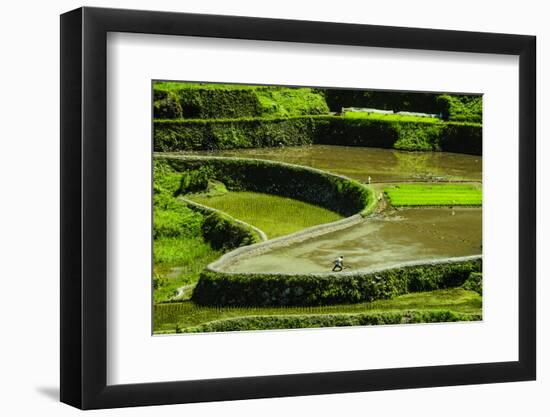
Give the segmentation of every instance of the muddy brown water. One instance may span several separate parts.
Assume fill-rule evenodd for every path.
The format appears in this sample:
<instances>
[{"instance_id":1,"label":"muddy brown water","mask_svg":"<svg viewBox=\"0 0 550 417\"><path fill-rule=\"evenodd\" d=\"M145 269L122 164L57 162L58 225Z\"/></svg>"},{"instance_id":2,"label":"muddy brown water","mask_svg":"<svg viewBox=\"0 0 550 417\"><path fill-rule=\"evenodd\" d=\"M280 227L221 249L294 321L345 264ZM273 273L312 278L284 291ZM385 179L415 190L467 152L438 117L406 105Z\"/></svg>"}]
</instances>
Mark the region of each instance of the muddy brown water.
<instances>
[{"instance_id":1,"label":"muddy brown water","mask_svg":"<svg viewBox=\"0 0 550 417\"><path fill-rule=\"evenodd\" d=\"M223 270L234 272L264 272L298 273L331 272L333 260L341 254L344 258L344 264L350 272L356 269L388 267L402 262L481 254L481 208L411 208L388 212L383 216L366 219L362 222L351 227L283 247L275 248L261 254L240 257L230 264L224 266Z\"/></svg>"},{"instance_id":2,"label":"muddy brown water","mask_svg":"<svg viewBox=\"0 0 550 417\"><path fill-rule=\"evenodd\" d=\"M430 179L481 181L481 175L482 157L470 155L442 152L410 152L388 149L323 145L310 145L297 147L248 149L208 152L197 152L192 154L265 159L308 166L344 175L365 182L370 175L373 182L413 181L432 180Z\"/></svg>"},{"instance_id":3,"label":"muddy brown water","mask_svg":"<svg viewBox=\"0 0 550 417\"><path fill-rule=\"evenodd\" d=\"M344 264L352 271L356 269L388 267L402 262L481 254L482 236L482 208L408 208L397 210L389 210L378 216L369 218L354 226L286 246L271 249L261 254L240 256L230 263L223 266L223 270L237 272L267 272L300 273L329 272L332 268L332 261L340 255L344 256ZM324 145L313 145L288 148L249 149L209 152L195 152L191 154L265 159L309 166L343 175L365 182L370 175L373 183L437 180L448 181L467 181L482 182L482 157L469 155L440 152L407 152L388 149L351 147Z\"/></svg>"}]
</instances>

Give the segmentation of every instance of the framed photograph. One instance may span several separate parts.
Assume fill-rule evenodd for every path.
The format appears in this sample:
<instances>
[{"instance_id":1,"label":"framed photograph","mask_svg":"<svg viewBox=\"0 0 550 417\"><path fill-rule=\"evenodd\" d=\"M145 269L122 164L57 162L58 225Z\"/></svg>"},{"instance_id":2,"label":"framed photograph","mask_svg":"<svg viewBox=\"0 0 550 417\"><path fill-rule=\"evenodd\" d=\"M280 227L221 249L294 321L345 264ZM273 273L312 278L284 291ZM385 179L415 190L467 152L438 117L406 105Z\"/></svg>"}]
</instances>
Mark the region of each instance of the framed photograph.
<instances>
[{"instance_id":1,"label":"framed photograph","mask_svg":"<svg viewBox=\"0 0 550 417\"><path fill-rule=\"evenodd\" d=\"M535 256L536 241L535 148L535 37L529 36L303 21L95 8L84 7L61 15L61 401L83 409L181 403L532 380L536 377Z\"/></svg>"}]
</instances>

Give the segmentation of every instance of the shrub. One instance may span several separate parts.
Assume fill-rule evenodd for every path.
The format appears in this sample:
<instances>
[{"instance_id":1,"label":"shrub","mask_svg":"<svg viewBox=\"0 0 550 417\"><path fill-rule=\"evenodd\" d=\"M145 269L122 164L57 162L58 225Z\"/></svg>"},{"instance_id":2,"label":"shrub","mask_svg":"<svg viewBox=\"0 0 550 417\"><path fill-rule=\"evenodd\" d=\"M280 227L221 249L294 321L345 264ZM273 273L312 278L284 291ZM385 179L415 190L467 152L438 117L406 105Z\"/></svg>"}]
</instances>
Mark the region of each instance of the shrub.
<instances>
[{"instance_id":1,"label":"shrub","mask_svg":"<svg viewBox=\"0 0 550 417\"><path fill-rule=\"evenodd\" d=\"M394 144L394 149L417 151L439 151L441 148L439 141L442 128L441 124L417 123L395 123L394 126L398 134L398 139Z\"/></svg>"},{"instance_id":2,"label":"shrub","mask_svg":"<svg viewBox=\"0 0 550 417\"><path fill-rule=\"evenodd\" d=\"M208 167L204 166L197 169L189 170L181 173L181 179L180 186L178 190L179 193L184 194L197 192L207 190L209 186L209 179L213 176L211 171Z\"/></svg>"},{"instance_id":3,"label":"shrub","mask_svg":"<svg viewBox=\"0 0 550 417\"><path fill-rule=\"evenodd\" d=\"M157 197L161 195L171 196L175 196L180 192L181 182L181 175L173 170L166 162L155 158L153 164L153 188L154 196Z\"/></svg>"},{"instance_id":4,"label":"shrub","mask_svg":"<svg viewBox=\"0 0 550 417\"><path fill-rule=\"evenodd\" d=\"M377 91L345 90L327 89L325 93L325 97L330 110L334 112L340 112L343 107L373 108L387 110L391 110L395 112L404 111L439 114L446 120L482 123L482 97L478 95L465 95L428 93Z\"/></svg>"},{"instance_id":5,"label":"shrub","mask_svg":"<svg viewBox=\"0 0 550 417\"><path fill-rule=\"evenodd\" d=\"M154 239L161 237L196 236L200 232L200 228L202 223L202 216L187 207L175 198L181 192L182 180L182 174L176 172L165 162L156 160L154 164L153 183L153 203L154 207L153 234Z\"/></svg>"},{"instance_id":6,"label":"shrub","mask_svg":"<svg viewBox=\"0 0 550 417\"><path fill-rule=\"evenodd\" d=\"M177 95L171 92L165 91L160 91L154 90L153 112L155 118L166 119L174 119L183 117L183 110L179 102Z\"/></svg>"},{"instance_id":7,"label":"shrub","mask_svg":"<svg viewBox=\"0 0 550 417\"><path fill-rule=\"evenodd\" d=\"M387 148L392 148L398 138L398 133L392 122L388 122L384 120L335 117L326 117L318 121L318 130L315 139L315 143L324 144L355 146L361 146Z\"/></svg>"},{"instance_id":8,"label":"shrub","mask_svg":"<svg viewBox=\"0 0 550 417\"><path fill-rule=\"evenodd\" d=\"M166 237L189 236L195 235L199 232L202 221L202 217L179 202L174 202L174 204L170 204L167 208L156 206L154 214L153 235L155 239L162 236Z\"/></svg>"},{"instance_id":9,"label":"shrub","mask_svg":"<svg viewBox=\"0 0 550 417\"><path fill-rule=\"evenodd\" d=\"M159 82L154 84L154 117L164 119L210 119L269 116L287 116L328 113L329 109L322 94L310 88L293 88L274 86L255 86L223 84L173 83Z\"/></svg>"},{"instance_id":10,"label":"shrub","mask_svg":"<svg viewBox=\"0 0 550 417\"><path fill-rule=\"evenodd\" d=\"M154 150L160 152L190 150L218 150L240 148L294 146L312 144L315 136L316 121L309 117L294 117L288 118L250 119L252 118L236 119L202 120L154 120Z\"/></svg>"},{"instance_id":11,"label":"shrub","mask_svg":"<svg viewBox=\"0 0 550 417\"><path fill-rule=\"evenodd\" d=\"M429 113L439 113L439 106L437 102L437 94L429 93L403 92L381 91L341 90L335 90L329 89L326 93L326 99L331 111L340 112L342 107L352 107L373 108L387 110L391 110L395 112L401 111L405 111Z\"/></svg>"},{"instance_id":12,"label":"shrub","mask_svg":"<svg viewBox=\"0 0 550 417\"><path fill-rule=\"evenodd\" d=\"M215 250L227 251L241 246L245 246L260 241L259 237L251 230L227 217L219 213L213 213L205 217L201 230L203 237L211 246Z\"/></svg>"},{"instance_id":13,"label":"shrub","mask_svg":"<svg viewBox=\"0 0 550 417\"><path fill-rule=\"evenodd\" d=\"M166 285L168 281L168 279L158 274L154 274L153 281L153 287L156 291L157 290Z\"/></svg>"},{"instance_id":14,"label":"shrub","mask_svg":"<svg viewBox=\"0 0 550 417\"><path fill-rule=\"evenodd\" d=\"M196 326L182 329L183 332L193 333L198 332L218 332L252 330L307 328L354 326L381 325L411 323L424 323L470 321L481 320L481 315L459 313L447 310L437 310L433 311L409 311L348 314L291 315L273 315L240 317L214 321Z\"/></svg>"},{"instance_id":15,"label":"shrub","mask_svg":"<svg viewBox=\"0 0 550 417\"><path fill-rule=\"evenodd\" d=\"M205 168L212 174L211 179L223 181L229 190L238 191L251 191L277 195L292 198L323 207L345 216L349 216L366 210L374 199L370 190L358 182L309 168L269 161L251 159L194 157L178 158L165 157L163 160L171 165L174 170L183 172Z\"/></svg>"},{"instance_id":16,"label":"shrub","mask_svg":"<svg viewBox=\"0 0 550 417\"><path fill-rule=\"evenodd\" d=\"M154 89L154 118L209 118L259 116L261 112L260 103L253 90L245 88L224 89L212 88L208 86L195 86L187 87L185 83L167 88L163 88L163 84L155 84Z\"/></svg>"},{"instance_id":17,"label":"shrub","mask_svg":"<svg viewBox=\"0 0 550 417\"><path fill-rule=\"evenodd\" d=\"M431 119L412 121L399 120L391 117L378 117L358 118L331 116L300 116L284 118L258 118L207 120L154 120L155 151L161 152L191 150L218 150L239 148L291 146L318 144L375 147L422 151L429 150L481 154L481 124L449 122L435 122Z\"/></svg>"},{"instance_id":18,"label":"shrub","mask_svg":"<svg viewBox=\"0 0 550 417\"><path fill-rule=\"evenodd\" d=\"M451 95L445 94L437 97L437 102L444 119L452 121L482 123L482 97L478 95L471 96L465 95Z\"/></svg>"},{"instance_id":19,"label":"shrub","mask_svg":"<svg viewBox=\"0 0 550 417\"><path fill-rule=\"evenodd\" d=\"M464 289L474 291L481 295L482 295L482 273L480 272L472 272L464 283L463 286Z\"/></svg>"},{"instance_id":20,"label":"shrub","mask_svg":"<svg viewBox=\"0 0 550 417\"><path fill-rule=\"evenodd\" d=\"M270 274L246 274L218 272L209 270L203 271L193 294L193 300L201 305L268 306L311 306L331 304L353 303L391 298L395 296L411 292L430 291L438 289L461 286L467 279L471 272L479 272L481 268L481 259L449 263L402 267L377 272L358 274L294 275Z\"/></svg>"},{"instance_id":21,"label":"shrub","mask_svg":"<svg viewBox=\"0 0 550 417\"><path fill-rule=\"evenodd\" d=\"M316 90L309 88L264 87L256 90L258 98L262 107L262 115L277 116L290 116L309 115L328 114L329 110L323 94Z\"/></svg>"}]
</instances>

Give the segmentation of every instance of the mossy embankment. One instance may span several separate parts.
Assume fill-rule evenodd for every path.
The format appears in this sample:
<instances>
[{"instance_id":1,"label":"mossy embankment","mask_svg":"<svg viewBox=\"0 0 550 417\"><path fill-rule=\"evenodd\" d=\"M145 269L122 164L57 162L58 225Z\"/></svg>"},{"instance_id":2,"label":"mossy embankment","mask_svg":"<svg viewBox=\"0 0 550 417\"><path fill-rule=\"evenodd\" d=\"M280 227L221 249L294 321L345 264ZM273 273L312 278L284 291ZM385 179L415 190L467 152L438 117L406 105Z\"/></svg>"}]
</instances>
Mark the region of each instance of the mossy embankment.
<instances>
[{"instance_id":1,"label":"mossy embankment","mask_svg":"<svg viewBox=\"0 0 550 417\"><path fill-rule=\"evenodd\" d=\"M431 321L480 320L482 301L479 293L461 288L452 288L442 290L414 293L398 296L393 298L353 304L346 304L306 307L285 307L217 306L212 307L200 306L189 300L182 302L157 304L154 308L154 319L155 333L161 333L250 330L285 328L321 327L345 325L390 324L418 322L414 317L421 318L421 322ZM325 314L328 318L324 319Z\"/></svg>"},{"instance_id":2,"label":"mossy embankment","mask_svg":"<svg viewBox=\"0 0 550 417\"><path fill-rule=\"evenodd\" d=\"M179 200L179 196L191 190L199 190L209 185L204 172L178 173L165 163L155 161L153 174L154 182L153 209L154 207L153 240L154 273L153 282L155 302L170 300L175 294L178 287L195 284L202 270L226 251L245 245L257 242L261 239L252 228L248 228L228 217L218 213L201 212Z\"/></svg>"},{"instance_id":3,"label":"mossy embankment","mask_svg":"<svg viewBox=\"0 0 550 417\"><path fill-rule=\"evenodd\" d=\"M154 162L154 225L153 232L155 301L165 301L171 298L176 288L196 283L201 272L206 266L224 253L236 248L259 242L261 238L256 229L219 211L211 211L186 203L181 196L205 196L219 194L220 190L260 192L286 198L284 202L291 201L290 208L296 209L293 199L311 206L311 212L318 214L313 218L307 218L307 224L337 220L342 217L371 210L375 201L370 189L355 181L318 170L293 165L267 161L231 158L189 157L159 157ZM300 219L296 218L290 226L290 232L294 231ZM289 230L273 229L280 234ZM269 218L268 213L263 213L264 218ZM252 209L248 204L246 210Z\"/></svg>"},{"instance_id":4,"label":"mossy embankment","mask_svg":"<svg viewBox=\"0 0 550 417\"><path fill-rule=\"evenodd\" d=\"M212 84L169 82L155 82L154 87L154 117L162 119L202 119L225 118L260 117L281 117L320 114L327 114L329 110L323 95L311 88L299 88L228 84Z\"/></svg>"},{"instance_id":5,"label":"mossy embankment","mask_svg":"<svg viewBox=\"0 0 550 417\"><path fill-rule=\"evenodd\" d=\"M481 262L476 260L449 265L430 265L399 268L375 273L330 275L230 274L206 269L208 265L228 251L259 242L258 230L223 213L195 206L181 197L215 195L220 202L229 199L235 215L243 209L234 205L236 196L247 193L267 195L266 202L291 199L341 217L368 213L376 203L372 190L355 181L314 169L273 162L232 158L168 157L156 154L154 168L154 270L155 332L247 330L467 320L480 320ZM481 98L438 94L367 92L346 93L342 90L215 84L155 82L153 86L154 148L156 152L170 152L292 146L318 144L389 148L416 151L447 151L481 155ZM436 302L431 308L394 303L372 310L373 303L389 303L400 297L419 296L434 291L462 291L452 296L457 300L465 294L469 297L467 310L455 303ZM436 117L358 112L341 113L343 107L370 107L398 111L437 113ZM174 293L186 297L193 291L192 300L174 303ZM472 291L455 288L463 285Z\"/></svg>"},{"instance_id":6,"label":"mossy embankment","mask_svg":"<svg viewBox=\"0 0 550 417\"><path fill-rule=\"evenodd\" d=\"M253 118L196 120L178 119L154 120L155 151L164 152L203 150L220 150L242 148L252 148L307 145L318 144L374 147L416 151L445 151L481 155L482 151L482 127L478 123L433 121L427 118L411 119L404 121L381 115L358 118L324 115L320 116L298 116L282 118Z\"/></svg>"},{"instance_id":7,"label":"mossy embankment","mask_svg":"<svg viewBox=\"0 0 550 417\"><path fill-rule=\"evenodd\" d=\"M382 270L348 273L298 274L293 275L274 273L233 273L210 269L203 271L193 293L193 301L200 305L219 306L311 306L365 302L380 299L387 299L403 294L462 286L473 272L481 272L481 257L472 257L464 259L434 262L390 268Z\"/></svg>"},{"instance_id":8,"label":"mossy embankment","mask_svg":"<svg viewBox=\"0 0 550 417\"><path fill-rule=\"evenodd\" d=\"M368 215L367 211L372 210L375 199L372 190L359 182L340 176L312 168L272 161L253 159L198 156L166 156L161 154L156 156L157 163L169 167L172 171L182 173L184 178L193 177L190 181L182 180L180 193L195 192L199 189L206 189L208 182L213 180L222 181L229 191L248 191L269 194L294 199L325 208L346 217L360 213Z\"/></svg>"},{"instance_id":9,"label":"mossy embankment","mask_svg":"<svg viewBox=\"0 0 550 417\"><path fill-rule=\"evenodd\" d=\"M199 150L212 150L322 144L376 147L420 151L442 151L481 154L481 96L409 93L404 99L402 93L382 92L355 92L351 94L344 90L215 84L165 83L154 83L154 128L155 150L161 152ZM394 110L422 108L439 109L440 118L385 115L374 113L361 114L357 117L335 115L328 111L339 105L382 106L382 94L387 105ZM335 101L338 91L342 96ZM428 102L432 103L432 107L426 107Z\"/></svg>"}]
</instances>

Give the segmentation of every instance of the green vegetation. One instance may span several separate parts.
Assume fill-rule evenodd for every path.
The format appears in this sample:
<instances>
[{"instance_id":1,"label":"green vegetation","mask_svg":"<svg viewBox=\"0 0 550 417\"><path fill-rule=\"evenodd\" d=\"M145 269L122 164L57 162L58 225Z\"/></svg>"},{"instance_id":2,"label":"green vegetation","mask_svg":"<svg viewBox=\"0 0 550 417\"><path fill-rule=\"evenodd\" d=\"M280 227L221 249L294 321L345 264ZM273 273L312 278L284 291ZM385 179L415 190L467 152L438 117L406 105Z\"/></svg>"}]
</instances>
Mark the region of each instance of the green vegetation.
<instances>
[{"instance_id":1,"label":"green vegetation","mask_svg":"<svg viewBox=\"0 0 550 417\"><path fill-rule=\"evenodd\" d=\"M482 95L465 95L379 91L346 90L332 89L252 85L175 82L153 82L155 118L202 118L253 117L326 114L330 111L339 112L345 107L377 108L385 110L419 112L441 115L445 120L464 121L480 123L482 119Z\"/></svg>"},{"instance_id":2,"label":"green vegetation","mask_svg":"<svg viewBox=\"0 0 550 417\"><path fill-rule=\"evenodd\" d=\"M467 290L474 291L478 293L480 295L482 295L482 273L480 272L472 272L468 278L465 282L462 287Z\"/></svg>"},{"instance_id":3,"label":"green vegetation","mask_svg":"<svg viewBox=\"0 0 550 417\"><path fill-rule=\"evenodd\" d=\"M429 93L349 90L327 89L325 93L325 97L331 111L340 112L342 108L348 107L373 108L397 112L402 111L427 113L440 115L445 120L481 123L482 119L482 96L478 95L445 94Z\"/></svg>"},{"instance_id":4,"label":"green vegetation","mask_svg":"<svg viewBox=\"0 0 550 417\"><path fill-rule=\"evenodd\" d=\"M343 115L344 118L367 119L374 120L401 122L428 123L436 123L440 124L445 123L438 118L415 116L411 115L391 114L384 114L368 112L345 112Z\"/></svg>"},{"instance_id":5,"label":"green vegetation","mask_svg":"<svg viewBox=\"0 0 550 417\"><path fill-rule=\"evenodd\" d=\"M393 206L440 206L444 205L459 206L477 206L482 204L482 192L480 188L473 185L455 184L402 184L396 186L384 189L384 192Z\"/></svg>"},{"instance_id":6,"label":"green vegetation","mask_svg":"<svg viewBox=\"0 0 550 417\"><path fill-rule=\"evenodd\" d=\"M186 89L193 90L200 90L204 89L213 90L255 90L263 88L265 87L261 85L239 84L210 83L192 82L169 81L154 81L154 91L161 91L172 92Z\"/></svg>"},{"instance_id":7,"label":"green vegetation","mask_svg":"<svg viewBox=\"0 0 550 417\"><path fill-rule=\"evenodd\" d=\"M175 295L177 288L196 282L205 266L219 256L219 252L213 250L209 244L205 242L200 233L203 217L187 207L176 199L182 183L181 176L173 171L165 164L154 163L154 196L153 200L154 208L153 238L154 278L154 302L166 300Z\"/></svg>"},{"instance_id":8,"label":"green vegetation","mask_svg":"<svg viewBox=\"0 0 550 417\"><path fill-rule=\"evenodd\" d=\"M201 213L187 206L177 198L184 192L211 186L212 182L208 178L209 173L205 168L178 173L161 161L154 161L154 197L153 248L154 302L167 300L175 295L177 288L196 283L202 270L221 255L225 251L258 241L258 236L252 231L223 216L209 212Z\"/></svg>"},{"instance_id":9,"label":"green vegetation","mask_svg":"<svg viewBox=\"0 0 550 417\"><path fill-rule=\"evenodd\" d=\"M164 152L198 150L221 150L228 149L291 146L318 144L376 147L423 151L446 151L476 154L481 154L482 142L482 129L480 124L460 122L441 122L436 119L408 116L372 114L368 117L345 117L325 115L319 116L300 116L280 118L251 118L198 120L170 119L154 121L155 151Z\"/></svg>"},{"instance_id":10,"label":"green vegetation","mask_svg":"<svg viewBox=\"0 0 550 417\"><path fill-rule=\"evenodd\" d=\"M383 313L414 312L451 311L459 315L466 314L478 320L481 313L481 298L477 293L459 288L448 289L408 294L385 300L378 300L366 303L330 305L315 307L217 307L199 306L191 301L174 303L158 304L154 306L154 318L155 332L175 332L177 327L181 332L193 327L226 320L254 317L256 322L252 328L246 323L246 330L270 328L271 323L263 319L258 322L256 317L276 316L280 315L285 317L294 316L301 318L322 315L353 315L364 314L375 315ZM311 327L307 321L302 321L307 327ZM439 321L448 321L441 317ZM203 327L203 331L210 331Z\"/></svg>"},{"instance_id":11,"label":"green vegetation","mask_svg":"<svg viewBox=\"0 0 550 417\"><path fill-rule=\"evenodd\" d=\"M441 104L437 102L438 94L428 93L381 91L326 89L325 97L331 111L340 112L342 108L348 107L373 108L387 110L391 110L395 112L404 111L438 114L441 109Z\"/></svg>"},{"instance_id":12,"label":"green vegetation","mask_svg":"<svg viewBox=\"0 0 550 417\"><path fill-rule=\"evenodd\" d=\"M391 114L385 114L362 112L345 112L343 118L377 121L391 123L391 127L396 131L396 139L392 146L393 148L401 150L422 151L430 151L437 150L441 147L439 143L445 123L441 120L437 118L423 117L409 115Z\"/></svg>"},{"instance_id":13,"label":"green vegetation","mask_svg":"<svg viewBox=\"0 0 550 417\"><path fill-rule=\"evenodd\" d=\"M212 213L205 217L201 230L204 239L209 242L214 249L219 250L228 251L238 247L253 244L261 240L254 230L239 223L225 215L220 213Z\"/></svg>"},{"instance_id":14,"label":"green vegetation","mask_svg":"<svg viewBox=\"0 0 550 417\"><path fill-rule=\"evenodd\" d=\"M343 218L336 213L320 207L293 199L260 193L248 192L229 192L228 194L212 197L197 195L190 198L196 202L225 212L234 217L257 227L266 233L269 238L273 238L285 235L316 225L335 221Z\"/></svg>"},{"instance_id":15,"label":"green vegetation","mask_svg":"<svg viewBox=\"0 0 550 417\"><path fill-rule=\"evenodd\" d=\"M389 298L412 292L419 292L461 286L472 272L481 272L481 259L458 262L399 267L376 272L345 274L338 273L318 275L295 275L215 272L208 270L203 271L191 298L199 305L222 306L311 306L362 302Z\"/></svg>"},{"instance_id":16,"label":"green vegetation","mask_svg":"<svg viewBox=\"0 0 550 417\"><path fill-rule=\"evenodd\" d=\"M441 111L445 119L456 121L463 121L481 123L482 121L482 96L461 96L445 94L437 97L437 100L441 107Z\"/></svg>"},{"instance_id":17,"label":"green vegetation","mask_svg":"<svg viewBox=\"0 0 550 417\"><path fill-rule=\"evenodd\" d=\"M215 250L200 237L182 237L178 238L159 238L154 240L154 302L165 301L176 295L177 289L183 286L194 284L198 281L201 272L207 265L221 256L221 252Z\"/></svg>"},{"instance_id":18,"label":"green vegetation","mask_svg":"<svg viewBox=\"0 0 550 417\"><path fill-rule=\"evenodd\" d=\"M206 266L228 251L260 241L259 232L238 219L260 228L273 238L356 214L370 214L377 203L372 189L358 182L310 168L253 159L158 156L154 164L153 280L155 332L195 332L432 322L481 319L481 260L404 267L369 273L313 275L233 274L205 270ZM157 152L273 147L319 144L390 148L414 151L448 151L482 155L482 100L480 96L224 84L153 82L154 148ZM481 205L481 190L470 186L407 186L385 189L393 205ZM362 107L437 114L438 118L420 117L411 115L350 112L338 115L343 107Z\"/></svg>"},{"instance_id":19,"label":"green vegetation","mask_svg":"<svg viewBox=\"0 0 550 417\"><path fill-rule=\"evenodd\" d=\"M231 206L226 211L245 221L250 220L243 207L235 213L244 202L250 208L253 200L259 211L249 223L253 224L257 221L268 230L272 237L292 232L311 225L334 220L342 217L332 211L349 215L372 208L375 201L371 196L371 191L359 183L329 174L306 168L272 162L253 160L204 158L178 159L156 158L154 166L154 215L153 240L155 286L154 297L156 302L170 299L178 288L196 283L201 271L223 253L238 247L258 242L260 238L254 230L225 215L185 204L178 196L199 192L212 202L220 201ZM220 182L223 178L229 190L265 190L273 195L261 194L263 198L253 198L251 193L226 194L226 185ZM274 208L288 217L287 222L282 222L282 217L274 220L267 213ZM306 207L308 216L298 216L294 213L305 213ZM307 200L322 207L306 204ZM330 207L323 208L324 203ZM278 193L285 197L277 197Z\"/></svg>"},{"instance_id":20,"label":"green vegetation","mask_svg":"<svg viewBox=\"0 0 550 417\"><path fill-rule=\"evenodd\" d=\"M231 84L210 84L166 82L155 82L153 86L154 90L154 118L183 119L198 119L248 117L281 117L314 114L327 114L329 110L322 94L310 88L294 88L271 86L255 86Z\"/></svg>"},{"instance_id":21,"label":"green vegetation","mask_svg":"<svg viewBox=\"0 0 550 417\"><path fill-rule=\"evenodd\" d=\"M267 87L257 90L257 96L261 106L263 115L275 117L286 116L314 115L319 114L328 114L329 110L323 96L314 90L309 88L298 88Z\"/></svg>"},{"instance_id":22,"label":"green vegetation","mask_svg":"<svg viewBox=\"0 0 550 417\"><path fill-rule=\"evenodd\" d=\"M469 321L481 321L481 314L463 314L447 310L436 310L434 311L401 311L374 313L344 314L295 315L259 316L253 316L216 321L185 329L181 332L191 333L208 332L220 332L254 330L292 329L303 328L337 327L354 326L426 323Z\"/></svg>"},{"instance_id":23,"label":"green vegetation","mask_svg":"<svg viewBox=\"0 0 550 417\"><path fill-rule=\"evenodd\" d=\"M481 125L482 97L478 96L418 93L343 90L241 85L165 82L155 82L154 87L154 124L155 150L160 152L192 150L212 150L259 147L294 146L318 143L326 144L380 147L419 151L445 151L481 154ZM339 112L342 107L372 107L397 111L429 112L441 115L447 122L434 118L393 114L389 115L359 112L345 112L344 117L329 115L329 104L331 109Z\"/></svg>"},{"instance_id":24,"label":"green vegetation","mask_svg":"<svg viewBox=\"0 0 550 417\"><path fill-rule=\"evenodd\" d=\"M316 119L310 115L303 117L218 119L202 120L169 119L154 121L154 131L155 151L161 152L193 150L211 150L264 147L295 146L313 143L316 127Z\"/></svg>"},{"instance_id":25,"label":"green vegetation","mask_svg":"<svg viewBox=\"0 0 550 417\"><path fill-rule=\"evenodd\" d=\"M223 181L227 189L231 191L249 191L275 195L289 198L322 207L346 217L359 213L368 214L374 207L375 200L372 190L359 182L325 172L306 167L263 160L238 158L186 157L159 157L157 159L170 166L174 171L183 173L201 170L209 173L211 180Z\"/></svg>"}]
</instances>

